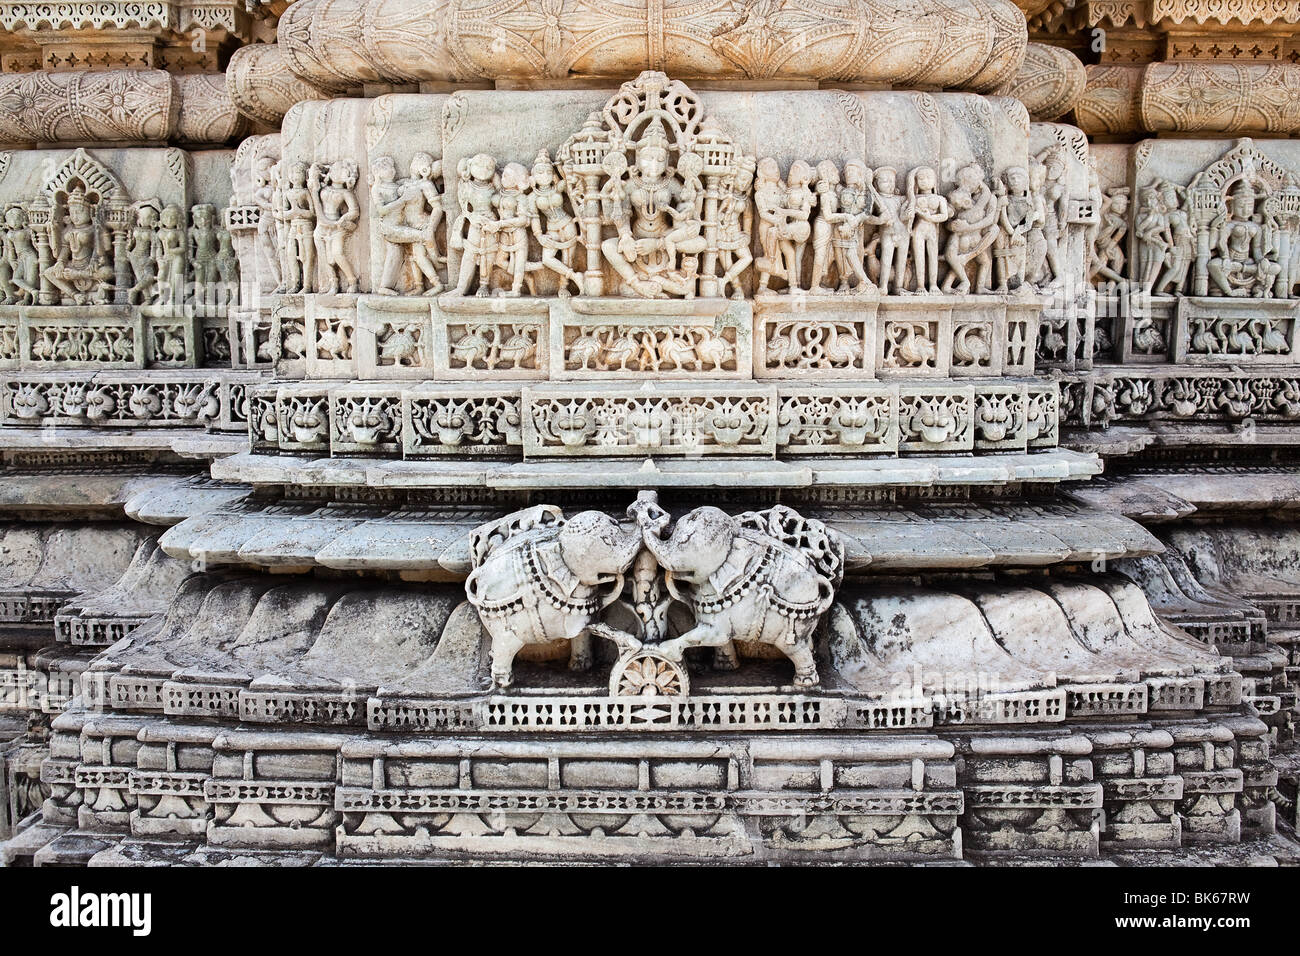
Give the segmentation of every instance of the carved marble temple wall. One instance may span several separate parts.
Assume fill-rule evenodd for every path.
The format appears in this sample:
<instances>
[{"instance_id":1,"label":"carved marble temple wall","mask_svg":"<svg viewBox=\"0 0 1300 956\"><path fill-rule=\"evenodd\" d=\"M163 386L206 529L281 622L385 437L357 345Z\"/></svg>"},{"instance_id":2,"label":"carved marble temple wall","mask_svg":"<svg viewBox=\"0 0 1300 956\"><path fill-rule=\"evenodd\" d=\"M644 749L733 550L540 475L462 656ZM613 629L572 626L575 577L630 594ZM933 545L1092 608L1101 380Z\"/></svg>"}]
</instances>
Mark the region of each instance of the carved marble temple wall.
<instances>
[{"instance_id":1,"label":"carved marble temple wall","mask_svg":"<svg viewBox=\"0 0 1300 956\"><path fill-rule=\"evenodd\" d=\"M0 535L0 853L6 866L385 861L1021 862L1033 856L1154 863L1219 862L1239 851L1294 865L1300 756L1295 737L1300 660L1300 359L1300 146L1295 141L1296 19L1284 4L818 0L562 0L320 0L0 5Z\"/></svg>"}]
</instances>

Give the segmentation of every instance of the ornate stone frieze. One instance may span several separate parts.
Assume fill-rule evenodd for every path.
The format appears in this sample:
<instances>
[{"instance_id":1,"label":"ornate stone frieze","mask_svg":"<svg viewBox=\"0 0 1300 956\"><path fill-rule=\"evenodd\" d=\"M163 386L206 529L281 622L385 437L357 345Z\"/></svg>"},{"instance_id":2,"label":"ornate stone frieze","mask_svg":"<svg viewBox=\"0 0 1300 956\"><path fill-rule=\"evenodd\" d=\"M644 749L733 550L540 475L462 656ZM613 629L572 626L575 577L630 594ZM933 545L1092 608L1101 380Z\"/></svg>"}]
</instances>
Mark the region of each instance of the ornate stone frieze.
<instances>
[{"instance_id":1,"label":"ornate stone frieze","mask_svg":"<svg viewBox=\"0 0 1300 956\"><path fill-rule=\"evenodd\" d=\"M1074 116L1079 126L1091 136L1118 136L1135 135L1141 132L1140 100L1144 74L1143 66L1107 65L1087 65L1087 87L1075 105Z\"/></svg>"},{"instance_id":2,"label":"ornate stone frieze","mask_svg":"<svg viewBox=\"0 0 1300 956\"><path fill-rule=\"evenodd\" d=\"M406 83L435 80L512 79L560 80L575 77L629 76L651 68L683 77L846 81L990 91L1003 83L1018 70L1027 40L1023 15L1007 0L926 0L917 8L904 10L866 0L835 6L810 0L757 6L730 2L708 8L684 2L635 2L616 7L587 2L571 9L549 0L514 0L504 6L475 0L299 0L281 17L278 38L294 73L320 88L341 91L367 83Z\"/></svg>"}]
</instances>

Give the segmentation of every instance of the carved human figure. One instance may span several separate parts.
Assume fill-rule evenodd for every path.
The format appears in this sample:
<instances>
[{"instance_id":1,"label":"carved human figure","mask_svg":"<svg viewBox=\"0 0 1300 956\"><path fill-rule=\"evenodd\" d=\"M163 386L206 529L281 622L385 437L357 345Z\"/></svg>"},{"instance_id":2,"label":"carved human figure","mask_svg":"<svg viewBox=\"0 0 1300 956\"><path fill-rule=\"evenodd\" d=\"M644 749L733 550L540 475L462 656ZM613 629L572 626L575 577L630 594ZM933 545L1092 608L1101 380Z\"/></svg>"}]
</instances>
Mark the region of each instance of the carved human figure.
<instances>
[{"instance_id":1,"label":"carved human figure","mask_svg":"<svg viewBox=\"0 0 1300 956\"><path fill-rule=\"evenodd\" d=\"M1103 200L1100 225L1096 235L1092 260L1094 281L1099 277L1109 284L1123 283L1126 259L1123 241L1127 233L1128 221L1129 191L1127 187L1118 187L1108 190Z\"/></svg>"},{"instance_id":2,"label":"carved human figure","mask_svg":"<svg viewBox=\"0 0 1300 956\"><path fill-rule=\"evenodd\" d=\"M220 241L216 224L216 210L212 204L198 204L191 209L191 226L188 231L188 254L190 270L190 279L193 284L193 299L201 315L214 315L218 304L218 284L220 277L217 265Z\"/></svg>"},{"instance_id":3,"label":"carved human figure","mask_svg":"<svg viewBox=\"0 0 1300 956\"><path fill-rule=\"evenodd\" d=\"M968 164L957 171L956 184L947 197L952 212L947 225L949 236L945 254L948 270L943 286L944 293L954 291L964 294L971 290L970 263L976 266L975 290L981 293L992 292L992 249L999 235L999 206L996 198L985 182L983 170L976 164Z\"/></svg>"},{"instance_id":4,"label":"carved human figure","mask_svg":"<svg viewBox=\"0 0 1300 956\"><path fill-rule=\"evenodd\" d=\"M828 161L818 165L818 182L819 212L813 227L814 264L810 284L813 291L827 293L832 291L845 292L874 287L864 268L863 236L872 201L868 185L868 169L860 160L848 160L844 167L843 185L839 185L839 176L834 164ZM834 291L823 284L833 264L838 281Z\"/></svg>"},{"instance_id":5,"label":"carved human figure","mask_svg":"<svg viewBox=\"0 0 1300 956\"><path fill-rule=\"evenodd\" d=\"M15 202L5 209L4 220L2 259L5 265L4 304L36 304L39 291L39 254L35 246L25 209Z\"/></svg>"},{"instance_id":6,"label":"carved human figure","mask_svg":"<svg viewBox=\"0 0 1300 956\"><path fill-rule=\"evenodd\" d=\"M314 238L316 222L316 201L308 182L309 170L304 162L295 162L289 167L288 182L281 186L280 218L282 222L283 256L282 264L283 272L282 289L289 293L308 293L316 291L316 244Z\"/></svg>"},{"instance_id":7,"label":"carved human figure","mask_svg":"<svg viewBox=\"0 0 1300 956\"><path fill-rule=\"evenodd\" d=\"M1026 236L1026 256L1025 279L1032 287L1042 288L1053 273L1049 263L1047 232L1050 205L1047 196L1047 166L1036 157L1031 157L1029 169L1029 185L1033 211L1030 227Z\"/></svg>"},{"instance_id":8,"label":"carved human figure","mask_svg":"<svg viewBox=\"0 0 1300 956\"><path fill-rule=\"evenodd\" d=\"M177 309L183 303L186 280L186 254L188 242L184 208L175 204L169 204L163 208L157 233L158 266L157 270L161 301Z\"/></svg>"},{"instance_id":9,"label":"carved human figure","mask_svg":"<svg viewBox=\"0 0 1300 956\"><path fill-rule=\"evenodd\" d=\"M580 296L584 289L582 275L574 269L575 252L579 237L579 224L566 206L567 187L562 178L558 176L548 151L544 149L538 152L532 168L531 187L528 197L528 211L532 233L541 248L540 266L560 276L559 294L564 297L570 294L569 285L573 285Z\"/></svg>"},{"instance_id":10,"label":"carved human figure","mask_svg":"<svg viewBox=\"0 0 1300 956\"><path fill-rule=\"evenodd\" d=\"M1069 195L1066 183L1067 168L1064 148L1058 144L1043 151L1036 158L1034 166L1040 170L1041 184L1035 188L1035 193L1041 198L1043 210L1041 229L1044 241L1045 269L1035 268L1031 280L1041 285L1066 280L1063 259L1066 236Z\"/></svg>"},{"instance_id":11,"label":"carved human figure","mask_svg":"<svg viewBox=\"0 0 1300 956\"><path fill-rule=\"evenodd\" d=\"M587 511L566 518L558 508L537 505L479 528L471 534L471 572L465 583L467 599L476 609L491 643L491 677L494 687L507 688L514 682L513 660L523 646L569 639L571 669L586 670L592 663L590 637L593 633L615 641L621 648L638 645L637 638L599 622L600 613L621 596L626 573L644 544L639 527L624 527L603 512Z\"/></svg>"},{"instance_id":12,"label":"carved human figure","mask_svg":"<svg viewBox=\"0 0 1300 956\"><path fill-rule=\"evenodd\" d=\"M675 205L668 209L673 226L665 238L664 245L670 271L680 273L685 279L685 298L693 298L695 294L695 280L699 270L699 253L705 249L702 218L705 188L700 177L703 167L703 160L698 154L687 152L680 157L677 164L677 173L681 182ZM679 250L685 252L690 249L697 250L683 255L680 264L678 260Z\"/></svg>"},{"instance_id":13,"label":"carved human figure","mask_svg":"<svg viewBox=\"0 0 1300 956\"><path fill-rule=\"evenodd\" d=\"M623 202L611 204L609 210L618 216L608 221L617 234L603 240L601 248L605 260L620 277L620 294L650 298L694 294L698 275L678 271L674 260L676 255L697 256L706 250L707 242L703 234L695 234L690 221L695 197L688 195L688 203L682 212L683 179L671 165L671 145L661 119L655 117L647 124L633 147L633 161L628 170Z\"/></svg>"},{"instance_id":14,"label":"carved human figure","mask_svg":"<svg viewBox=\"0 0 1300 956\"><path fill-rule=\"evenodd\" d=\"M754 184L755 162L751 156L741 160L735 173L725 185L719 205L718 256L722 274L719 284L719 295L726 296L728 287L732 287L732 298L744 298L738 279L754 260L750 250L754 214L750 194Z\"/></svg>"},{"instance_id":15,"label":"carved human figure","mask_svg":"<svg viewBox=\"0 0 1300 956\"><path fill-rule=\"evenodd\" d=\"M1268 225L1256 212L1257 198L1253 184L1243 177L1233 186L1227 198L1225 211L1209 225L1213 255L1208 264L1208 274L1222 295L1237 297L1265 297L1269 295L1275 279L1281 270L1280 264L1271 260L1272 246Z\"/></svg>"},{"instance_id":16,"label":"carved human figure","mask_svg":"<svg viewBox=\"0 0 1300 956\"><path fill-rule=\"evenodd\" d=\"M1169 243L1165 269L1157 281L1153 290L1155 294L1178 293L1184 291L1189 269L1195 257L1196 249L1196 237L1190 222L1188 211L1184 206L1185 190L1170 181L1162 180L1158 184L1167 220Z\"/></svg>"},{"instance_id":17,"label":"carved human figure","mask_svg":"<svg viewBox=\"0 0 1300 956\"><path fill-rule=\"evenodd\" d=\"M1151 293L1164 266L1172 242L1168 220L1164 207L1164 200L1157 186L1153 184L1141 189L1141 203L1134 224L1134 235L1138 242L1138 257L1134 279L1146 293Z\"/></svg>"},{"instance_id":18,"label":"carved human figure","mask_svg":"<svg viewBox=\"0 0 1300 956\"><path fill-rule=\"evenodd\" d=\"M525 191L530 182L528 172L520 163L509 163L502 169L498 188L492 200L497 217L483 227L493 233L492 245L495 251L493 265L488 267L487 281L493 291L504 296L517 297L521 295L527 268L531 216L526 204ZM494 285L494 267L510 279L508 288Z\"/></svg>"},{"instance_id":19,"label":"carved human figure","mask_svg":"<svg viewBox=\"0 0 1300 956\"><path fill-rule=\"evenodd\" d=\"M54 261L45 271L44 276L62 295L66 304L104 303L108 301L115 269L111 266L112 242L110 231L97 220L97 208L89 202L84 188L77 184L66 198L66 216L52 218L49 225L49 242Z\"/></svg>"},{"instance_id":20,"label":"carved human figure","mask_svg":"<svg viewBox=\"0 0 1300 956\"><path fill-rule=\"evenodd\" d=\"M215 263L220 284L220 301L228 306L237 303L239 294L239 264L238 257L233 247L231 234L226 228L218 229L218 249Z\"/></svg>"},{"instance_id":21,"label":"carved human figure","mask_svg":"<svg viewBox=\"0 0 1300 956\"><path fill-rule=\"evenodd\" d=\"M484 152L470 157L462 158L458 165L458 178L457 197L461 210L449 234L449 246L461 253L460 265L455 295L467 295L477 276L477 296L487 296L490 292L490 276L496 254L495 245L496 235L490 224L495 221L496 214L493 200L497 190L496 160Z\"/></svg>"},{"instance_id":22,"label":"carved human figure","mask_svg":"<svg viewBox=\"0 0 1300 956\"><path fill-rule=\"evenodd\" d=\"M1027 261L1028 234L1033 225L1035 210L1028 170L1022 166L1010 166L997 181L998 227L993 247L998 275L997 291L1004 292L1020 289L1024 282Z\"/></svg>"},{"instance_id":23,"label":"carved human figure","mask_svg":"<svg viewBox=\"0 0 1300 956\"><path fill-rule=\"evenodd\" d=\"M283 225L282 192L280 188L280 165L271 156L259 156L254 165L254 185L252 200L259 210L257 226L257 242L261 249L264 261L272 268L271 286L278 291L283 291L286 245L282 233Z\"/></svg>"},{"instance_id":24,"label":"carved human figure","mask_svg":"<svg viewBox=\"0 0 1300 956\"><path fill-rule=\"evenodd\" d=\"M907 196L903 211L903 219L908 225L911 238L911 250L916 292L938 294L940 290L938 279L938 226L950 218L950 209L946 199L937 193L937 176L933 168L922 166L910 170L907 181Z\"/></svg>"},{"instance_id":25,"label":"carved human figure","mask_svg":"<svg viewBox=\"0 0 1300 956\"><path fill-rule=\"evenodd\" d=\"M758 162L754 195L755 208L758 221L758 236L761 255L757 263L759 274L758 292L767 292L772 275L785 280L787 292L801 291L800 271L805 248L811 234L810 216L816 199L810 187L814 170L806 163L798 159L791 165L786 183L781 182L777 160L767 157Z\"/></svg>"},{"instance_id":26,"label":"carved human figure","mask_svg":"<svg viewBox=\"0 0 1300 956\"><path fill-rule=\"evenodd\" d=\"M874 268L869 271L882 293L899 293L903 291L910 240L909 228L903 216L906 198L898 192L898 178L896 168L883 166L875 170L872 213L864 222L876 228L875 235L867 244L866 251Z\"/></svg>"},{"instance_id":27,"label":"carved human figure","mask_svg":"<svg viewBox=\"0 0 1300 956\"><path fill-rule=\"evenodd\" d=\"M733 517L713 506L698 507L681 518L667 535L671 517L653 501L642 497L629 510L641 527L644 543L664 571L665 585L670 595L693 610L696 624L688 631L655 647L657 652L670 660L679 660L689 647L719 647L726 657L734 657L734 641L755 642L777 647L793 662L796 687L814 687L820 682L813 651L813 638L822 617L830 607L843 570L843 547L821 523L809 520L784 507Z\"/></svg>"},{"instance_id":28,"label":"carved human figure","mask_svg":"<svg viewBox=\"0 0 1300 956\"><path fill-rule=\"evenodd\" d=\"M156 202L143 202L136 204L135 223L130 232L127 249L127 256L132 275L132 285L128 293L128 302L132 304L151 304L158 295L158 272L161 253L158 235L159 219L159 209Z\"/></svg>"},{"instance_id":29,"label":"carved human figure","mask_svg":"<svg viewBox=\"0 0 1300 956\"><path fill-rule=\"evenodd\" d=\"M356 229L359 216L359 207L354 190L357 182L358 168L350 161L336 161L328 164L315 163L308 170L308 188L315 217L314 239L319 262L327 277L324 287L320 291L327 293L358 291L358 279L348 255L347 240Z\"/></svg>"},{"instance_id":30,"label":"carved human figure","mask_svg":"<svg viewBox=\"0 0 1300 956\"><path fill-rule=\"evenodd\" d=\"M422 151L413 157L410 168L412 176L399 182L396 178L396 164L390 156L378 157L371 165L371 194L376 233L385 243L376 293L389 295L402 293L405 279L417 294L434 295L441 291L442 284L437 265L438 256L436 232L442 217L441 194L434 180L440 174L441 164Z\"/></svg>"}]
</instances>

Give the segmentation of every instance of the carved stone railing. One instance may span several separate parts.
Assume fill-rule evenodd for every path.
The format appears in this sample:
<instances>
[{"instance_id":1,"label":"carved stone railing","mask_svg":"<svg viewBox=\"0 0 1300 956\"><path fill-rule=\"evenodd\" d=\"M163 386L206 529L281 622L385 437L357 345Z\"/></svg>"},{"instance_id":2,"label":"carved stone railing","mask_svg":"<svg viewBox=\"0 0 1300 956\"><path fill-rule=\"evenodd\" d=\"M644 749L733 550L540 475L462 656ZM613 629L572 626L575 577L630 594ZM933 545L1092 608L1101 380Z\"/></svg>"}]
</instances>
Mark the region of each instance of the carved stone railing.
<instances>
[{"instance_id":1,"label":"carved stone railing","mask_svg":"<svg viewBox=\"0 0 1300 956\"><path fill-rule=\"evenodd\" d=\"M765 457L957 452L1052 448L1057 444L1059 415L1056 383L1037 380L991 380L834 384L723 382L641 385L571 383L474 385L433 383L409 386L356 383L303 382L255 388L249 398L249 438L254 452L427 459L454 457L697 456L734 454Z\"/></svg>"}]
</instances>

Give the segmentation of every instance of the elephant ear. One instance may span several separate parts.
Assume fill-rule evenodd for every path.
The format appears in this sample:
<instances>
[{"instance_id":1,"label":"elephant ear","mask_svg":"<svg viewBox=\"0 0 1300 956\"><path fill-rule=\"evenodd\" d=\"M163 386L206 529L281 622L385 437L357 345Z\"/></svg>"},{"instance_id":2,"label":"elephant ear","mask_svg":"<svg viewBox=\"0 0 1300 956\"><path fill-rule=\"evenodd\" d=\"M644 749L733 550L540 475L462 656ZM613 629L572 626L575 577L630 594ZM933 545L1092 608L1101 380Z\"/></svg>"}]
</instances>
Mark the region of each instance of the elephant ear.
<instances>
[{"instance_id":1,"label":"elephant ear","mask_svg":"<svg viewBox=\"0 0 1300 956\"><path fill-rule=\"evenodd\" d=\"M477 568L496 550L517 535L543 528L558 531L565 521L565 516L560 508L550 505L539 505L515 512L497 520L480 526L470 533L470 550L472 567Z\"/></svg>"}]
</instances>

